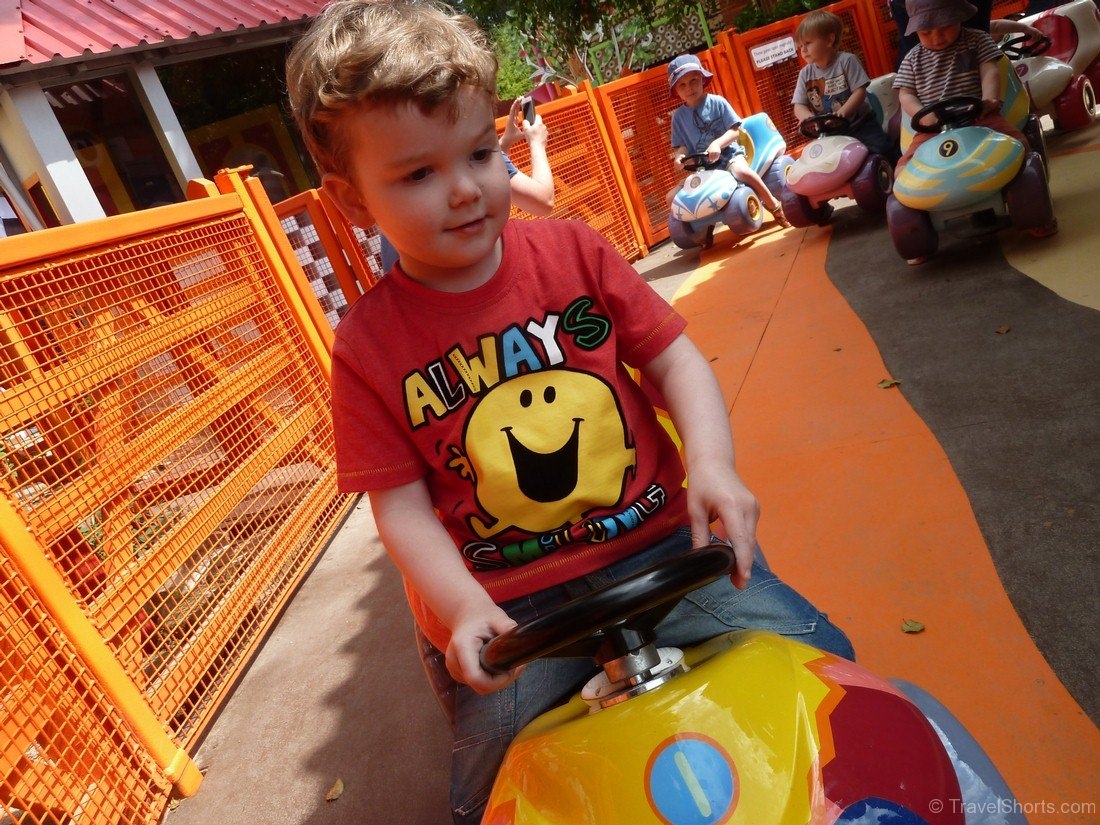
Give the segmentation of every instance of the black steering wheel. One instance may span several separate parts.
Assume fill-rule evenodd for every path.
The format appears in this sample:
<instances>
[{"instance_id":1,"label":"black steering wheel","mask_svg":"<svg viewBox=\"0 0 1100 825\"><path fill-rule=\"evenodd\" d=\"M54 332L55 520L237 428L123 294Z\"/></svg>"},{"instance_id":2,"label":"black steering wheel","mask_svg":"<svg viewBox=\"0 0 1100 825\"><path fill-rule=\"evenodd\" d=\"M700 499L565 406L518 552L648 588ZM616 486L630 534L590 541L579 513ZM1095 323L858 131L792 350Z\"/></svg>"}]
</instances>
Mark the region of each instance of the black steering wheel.
<instances>
[{"instance_id":1,"label":"black steering wheel","mask_svg":"<svg viewBox=\"0 0 1100 825\"><path fill-rule=\"evenodd\" d=\"M814 139L820 136L826 136L842 134L847 134L851 122L845 116L833 113L827 113L809 116L800 123L800 133L809 138Z\"/></svg>"},{"instance_id":2,"label":"black steering wheel","mask_svg":"<svg viewBox=\"0 0 1100 825\"><path fill-rule=\"evenodd\" d=\"M1036 39L1025 33L1021 33L1011 36L1000 44L1001 51L1012 60L1038 56L1048 52L1052 45L1051 37L1044 35Z\"/></svg>"},{"instance_id":3,"label":"black steering wheel","mask_svg":"<svg viewBox=\"0 0 1100 825\"><path fill-rule=\"evenodd\" d=\"M967 96L958 96L944 99L923 107L912 116L911 123L913 129L919 132L928 133L939 133L943 127L959 127L971 124L981 116L984 103L979 98ZM921 122L926 116L931 114L936 116L938 122L927 126Z\"/></svg>"},{"instance_id":4,"label":"black steering wheel","mask_svg":"<svg viewBox=\"0 0 1100 825\"><path fill-rule=\"evenodd\" d=\"M709 161L707 153L693 153L685 154L681 162L681 166L688 171L697 171L701 169L715 169L721 167L721 155L714 161Z\"/></svg>"},{"instance_id":5,"label":"black steering wheel","mask_svg":"<svg viewBox=\"0 0 1100 825\"><path fill-rule=\"evenodd\" d=\"M688 592L728 574L736 564L733 549L725 544L714 543L657 563L622 580L572 600L552 611L494 637L481 649L480 662L485 671L499 674L544 656L596 658L601 664L654 641L656 626Z\"/></svg>"}]
</instances>

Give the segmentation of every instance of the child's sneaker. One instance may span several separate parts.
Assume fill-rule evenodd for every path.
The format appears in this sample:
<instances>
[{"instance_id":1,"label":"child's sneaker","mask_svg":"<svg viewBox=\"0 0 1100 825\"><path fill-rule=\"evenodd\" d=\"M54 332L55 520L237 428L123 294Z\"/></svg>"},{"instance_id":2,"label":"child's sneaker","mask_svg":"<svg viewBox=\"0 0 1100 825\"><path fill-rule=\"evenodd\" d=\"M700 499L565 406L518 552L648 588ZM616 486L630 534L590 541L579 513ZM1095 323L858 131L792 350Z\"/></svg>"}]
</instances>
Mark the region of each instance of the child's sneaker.
<instances>
[{"instance_id":1,"label":"child's sneaker","mask_svg":"<svg viewBox=\"0 0 1100 825\"><path fill-rule=\"evenodd\" d=\"M1029 234L1037 238L1043 238L1051 236L1057 233L1059 229L1057 219L1054 219L1049 223L1041 227L1035 228L1028 230Z\"/></svg>"}]
</instances>

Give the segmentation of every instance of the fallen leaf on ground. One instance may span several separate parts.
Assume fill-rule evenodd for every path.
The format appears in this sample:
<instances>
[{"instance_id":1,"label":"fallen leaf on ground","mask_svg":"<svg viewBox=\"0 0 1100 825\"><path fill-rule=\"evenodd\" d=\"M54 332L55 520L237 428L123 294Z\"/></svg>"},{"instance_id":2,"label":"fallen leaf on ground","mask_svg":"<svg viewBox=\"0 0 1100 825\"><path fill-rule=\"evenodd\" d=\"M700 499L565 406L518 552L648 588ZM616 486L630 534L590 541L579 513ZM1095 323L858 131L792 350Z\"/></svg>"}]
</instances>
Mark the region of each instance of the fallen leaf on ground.
<instances>
[{"instance_id":1,"label":"fallen leaf on ground","mask_svg":"<svg viewBox=\"0 0 1100 825\"><path fill-rule=\"evenodd\" d=\"M876 385L880 388L885 389L895 387L900 385L902 381L895 379L883 379Z\"/></svg>"},{"instance_id":2,"label":"fallen leaf on ground","mask_svg":"<svg viewBox=\"0 0 1100 825\"><path fill-rule=\"evenodd\" d=\"M925 625L917 620L907 619L903 621L901 628L904 633L920 633L925 629Z\"/></svg>"},{"instance_id":3,"label":"fallen leaf on ground","mask_svg":"<svg viewBox=\"0 0 1100 825\"><path fill-rule=\"evenodd\" d=\"M1003 325L994 330L998 334L1005 334L1010 331L1011 328L1007 325Z\"/></svg>"},{"instance_id":4,"label":"fallen leaf on ground","mask_svg":"<svg viewBox=\"0 0 1100 825\"><path fill-rule=\"evenodd\" d=\"M325 796L325 801L333 801L339 798L342 794L344 790L344 784L341 778L337 778L334 783Z\"/></svg>"}]
</instances>

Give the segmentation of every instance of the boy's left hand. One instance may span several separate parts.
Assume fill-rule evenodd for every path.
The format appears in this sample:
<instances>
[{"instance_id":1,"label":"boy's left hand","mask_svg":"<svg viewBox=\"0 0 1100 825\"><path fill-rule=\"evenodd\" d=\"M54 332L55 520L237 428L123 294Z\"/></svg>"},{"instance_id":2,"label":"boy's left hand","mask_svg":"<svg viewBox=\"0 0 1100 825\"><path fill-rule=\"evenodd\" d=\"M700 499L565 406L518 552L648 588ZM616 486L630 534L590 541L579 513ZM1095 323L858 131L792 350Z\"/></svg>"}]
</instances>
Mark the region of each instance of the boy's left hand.
<instances>
[{"instance_id":1,"label":"boy's left hand","mask_svg":"<svg viewBox=\"0 0 1100 825\"><path fill-rule=\"evenodd\" d=\"M730 576L736 588L744 589L749 582L756 545L756 526L759 518L760 504L754 494L748 489L732 467L726 467L715 461L714 466L704 467L694 466L687 489L689 515L691 522L693 546L699 547L711 542L711 522L720 521L733 548L736 558L736 568Z\"/></svg>"}]
</instances>

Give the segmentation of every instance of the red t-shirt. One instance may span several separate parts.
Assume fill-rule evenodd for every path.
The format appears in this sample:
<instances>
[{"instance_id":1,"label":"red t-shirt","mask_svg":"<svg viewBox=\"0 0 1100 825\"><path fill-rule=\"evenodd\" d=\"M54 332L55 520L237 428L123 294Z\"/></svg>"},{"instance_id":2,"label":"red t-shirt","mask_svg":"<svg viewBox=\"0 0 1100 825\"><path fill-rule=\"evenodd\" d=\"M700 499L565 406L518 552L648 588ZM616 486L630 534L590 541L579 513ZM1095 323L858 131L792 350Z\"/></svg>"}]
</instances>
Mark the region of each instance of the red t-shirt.
<instances>
[{"instance_id":1,"label":"red t-shirt","mask_svg":"<svg viewBox=\"0 0 1100 825\"><path fill-rule=\"evenodd\" d=\"M333 362L332 399L339 486L344 493L384 489L424 478L437 513L476 579L498 603L583 575L640 550L688 520L683 489L684 473L677 447L656 416L652 403L626 367L641 368L680 335L687 325L604 238L581 222L511 220L504 229L501 266L485 285L464 293L444 293L415 283L396 267L357 302L337 327ZM409 590L410 603L427 637L444 650L448 633Z\"/></svg>"}]
</instances>

